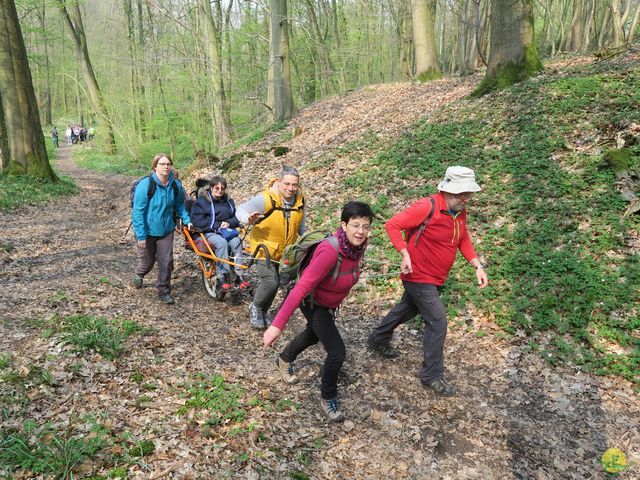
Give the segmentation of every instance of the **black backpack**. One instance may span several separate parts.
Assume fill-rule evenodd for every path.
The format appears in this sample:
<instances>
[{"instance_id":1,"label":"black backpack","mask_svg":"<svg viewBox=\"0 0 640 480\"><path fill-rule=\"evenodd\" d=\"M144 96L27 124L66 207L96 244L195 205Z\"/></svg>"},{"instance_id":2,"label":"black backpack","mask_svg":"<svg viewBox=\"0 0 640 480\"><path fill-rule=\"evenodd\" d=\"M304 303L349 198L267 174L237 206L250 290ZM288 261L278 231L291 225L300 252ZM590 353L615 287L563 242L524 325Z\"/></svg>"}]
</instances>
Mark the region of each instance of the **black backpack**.
<instances>
[{"instance_id":1,"label":"black backpack","mask_svg":"<svg viewBox=\"0 0 640 480\"><path fill-rule=\"evenodd\" d=\"M150 199L154 196L156 188L156 184L151 177L151 174L150 174L136 180L131 186L130 191L130 204L132 209L136 189L139 183L146 178L149 178L149 186L147 194L147 198ZM171 185L174 192L174 195L177 200L179 193L179 186L175 180Z\"/></svg>"}]
</instances>

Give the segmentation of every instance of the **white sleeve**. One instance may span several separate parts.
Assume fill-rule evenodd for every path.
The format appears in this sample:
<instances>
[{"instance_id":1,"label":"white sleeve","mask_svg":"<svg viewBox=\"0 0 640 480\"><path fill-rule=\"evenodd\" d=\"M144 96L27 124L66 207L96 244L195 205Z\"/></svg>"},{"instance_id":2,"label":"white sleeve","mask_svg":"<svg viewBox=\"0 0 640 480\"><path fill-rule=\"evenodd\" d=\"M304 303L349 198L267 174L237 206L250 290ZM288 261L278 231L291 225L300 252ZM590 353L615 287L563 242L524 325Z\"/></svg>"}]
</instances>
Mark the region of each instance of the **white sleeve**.
<instances>
[{"instance_id":1,"label":"white sleeve","mask_svg":"<svg viewBox=\"0 0 640 480\"><path fill-rule=\"evenodd\" d=\"M265 204L264 195L260 194L251 198L251 199L237 207L236 216L241 223L245 224L248 222L248 218L250 214L257 211L261 214L265 213L266 208Z\"/></svg>"}]
</instances>

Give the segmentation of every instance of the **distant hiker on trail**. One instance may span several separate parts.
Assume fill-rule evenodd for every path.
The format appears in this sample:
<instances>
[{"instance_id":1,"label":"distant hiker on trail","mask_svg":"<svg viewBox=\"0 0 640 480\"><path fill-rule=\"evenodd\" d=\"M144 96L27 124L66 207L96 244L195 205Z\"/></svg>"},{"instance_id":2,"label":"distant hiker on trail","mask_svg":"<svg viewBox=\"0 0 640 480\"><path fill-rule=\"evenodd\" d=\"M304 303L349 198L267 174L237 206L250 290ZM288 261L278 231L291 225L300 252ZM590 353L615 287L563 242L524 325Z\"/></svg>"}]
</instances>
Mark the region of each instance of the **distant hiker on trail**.
<instances>
[{"instance_id":1,"label":"distant hiker on trail","mask_svg":"<svg viewBox=\"0 0 640 480\"><path fill-rule=\"evenodd\" d=\"M292 384L297 382L292 363L307 348L320 342L327 353L321 375L321 406L330 421L344 421L344 415L339 409L337 401L337 378L346 355L345 345L335 322L335 312L352 288L357 282L360 274L359 265L367 245L373 214L369 204L353 201L345 205L341 214L341 225L330 239L325 239L317 246L308 265L303 270L300 278L286 298L271 325L265 332L263 338L265 347L271 346L279 336L298 305L307 321L306 328L292 340L275 360L276 367L286 383Z\"/></svg>"},{"instance_id":2,"label":"distant hiker on trail","mask_svg":"<svg viewBox=\"0 0 640 480\"><path fill-rule=\"evenodd\" d=\"M57 148L59 147L59 136L58 131L56 126L53 126L51 133L52 138L54 147Z\"/></svg>"},{"instance_id":3,"label":"distant hiker on trail","mask_svg":"<svg viewBox=\"0 0 640 480\"><path fill-rule=\"evenodd\" d=\"M260 282L254 294L254 298L249 310L251 325L255 328L265 328L271 324L271 319L268 313L277 293L279 285L279 261L286 246L292 244L305 229L304 197L299 182L300 175L294 167L284 166L278 179L272 179L267 185L265 191L257 195L238 207L236 215L242 224L254 224L249 235L250 249L253 253L259 244L264 244L268 249L271 261L269 265L265 262L262 252L258 254L263 258L255 263Z\"/></svg>"},{"instance_id":4,"label":"distant hiker on trail","mask_svg":"<svg viewBox=\"0 0 640 480\"><path fill-rule=\"evenodd\" d=\"M198 191L198 199L192 206L190 215L193 225L198 228L204 233L208 243L212 245L216 257L228 261L230 250L233 257L233 262L242 266L242 243L238 233L239 221L235 214L236 209L234 201L226 194L227 182L225 178L220 176L214 176L208 185ZM216 267L218 279L218 286L221 291L228 291L233 288L228 275L230 265L223 262L216 262ZM248 289L252 286L244 277L244 269L239 268L235 271L240 279L239 289ZM206 245L198 245L203 243L199 237L196 244L201 251L208 251Z\"/></svg>"},{"instance_id":5,"label":"distant hiker on trail","mask_svg":"<svg viewBox=\"0 0 640 480\"><path fill-rule=\"evenodd\" d=\"M481 289L488 285L488 278L475 252L466 227L466 206L473 194L482 189L475 181L474 171L466 167L454 166L447 169L443 180L438 186L439 193L419 201L393 217L384 226L393 245L402 255L400 268L404 289L404 293L398 304L392 308L368 337L368 346L386 358L395 358L400 352L389 344L395 328L420 314L424 322L423 350L424 362L420 375L422 384L443 396L455 395L455 387L444 379L444 346L447 329L447 317L438 290L445 282L459 250L467 261L475 268L478 285Z\"/></svg>"},{"instance_id":6,"label":"distant hiker on trail","mask_svg":"<svg viewBox=\"0 0 640 480\"><path fill-rule=\"evenodd\" d=\"M65 136L67 143L67 145L71 145L73 140L73 132L70 124L68 126L65 132Z\"/></svg>"},{"instance_id":7,"label":"distant hiker on trail","mask_svg":"<svg viewBox=\"0 0 640 480\"><path fill-rule=\"evenodd\" d=\"M175 179L172 170L172 159L168 156L159 152L154 158L152 164L153 173L139 181L134 193L132 213L132 223L137 244L137 251L138 261L135 269L134 286L138 289L142 287L144 276L152 269L157 257L158 271L156 287L160 299L167 304L173 304L174 300L171 294L171 275L173 268L173 243L175 224L174 213L182 219L183 223L191 227L191 220L184 206L184 190L180 181ZM155 188L150 190L150 182L155 182ZM171 184L177 183L177 188ZM150 197L150 191L154 191Z\"/></svg>"}]
</instances>

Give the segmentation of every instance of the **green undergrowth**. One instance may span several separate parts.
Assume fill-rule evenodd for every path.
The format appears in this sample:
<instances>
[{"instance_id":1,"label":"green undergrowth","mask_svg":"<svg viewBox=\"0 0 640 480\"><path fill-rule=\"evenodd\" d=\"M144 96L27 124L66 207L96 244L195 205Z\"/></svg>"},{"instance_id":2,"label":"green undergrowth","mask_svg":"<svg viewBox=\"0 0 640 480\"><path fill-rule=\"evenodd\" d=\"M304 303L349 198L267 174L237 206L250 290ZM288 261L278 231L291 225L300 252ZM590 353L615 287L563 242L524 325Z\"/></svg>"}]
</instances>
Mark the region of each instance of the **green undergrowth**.
<instances>
[{"instance_id":1,"label":"green undergrowth","mask_svg":"<svg viewBox=\"0 0 640 480\"><path fill-rule=\"evenodd\" d=\"M130 336L144 331L143 327L134 321L119 318L111 319L87 315L73 315L63 319L60 325L61 335L64 342L75 346L80 351L93 351L111 360L115 359L124 348L124 342Z\"/></svg>"},{"instance_id":2,"label":"green undergrowth","mask_svg":"<svg viewBox=\"0 0 640 480\"><path fill-rule=\"evenodd\" d=\"M122 147L118 154L108 154L95 147L90 147L79 146L73 149L73 157L77 165L84 168L96 171L134 176L141 176L150 174L153 157L158 153L170 155L170 151L165 142L155 142L149 141L141 146L139 153L132 154ZM193 162L195 156L192 144L187 144L186 139L177 145L172 158L174 167L179 170L183 169Z\"/></svg>"},{"instance_id":3,"label":"green undergrowth","mask_svg":"<svg viewBox=\"0 0 640 480\"><path fill-rule=\"evenodd\" d=\"M129 466L141 463L141 459L154 453L155 445L152 440L136 438L128 432L116 433L108 427L108 416L104 413L98 416L90 414L79 417L72 414L64 423L40 422L29 419L0 431L0 478L12 479L16 478L52 478L66 480L81 478L104 479L127 478ZM94 476L87 476L88 471L92 472Z\"/></svg>"},{"instance_id":4,"label":"green undergrowth","mask_svg":"<svg viewBox=\"0 0 640 480\"><path fill-rule=\"evenodd\" d=\"M124 319L119 317L111 318L88 315L71 315L66 317L55 315L49 320L31 320L27 323L39 329L44 337L48 338L54 336L60 339L61 343L71 346L74 351L81 352L97 353L112 361L123 352L127 338L136 334L147 334L147 329L133 320ZM66 301L66 294L55 294L55 301Z\"/></svg>"},{"instance_id":5,"label":"green undergrowth","mask_svg":"<svg viewBox=\"0 0 640 480\"><path fill-rule=\"evenodd\" d=\"M77 193L78 189L72 179L67 177L61 177L59 181L53 182L35 177L24 175L10 175L0 174L0 211L11 211L23 205L39 205L44 204L56 198L67 196Z\"/></svg>"},{"instance_id":6,"label":"green undergrowth","mask_svg":"<svg viewBox=\"0 0 640 480\"><path fill-rule=\"evenodd\" d=\"M574 69L561 75L535 78L481 100L465 100L420 123L384 151L363 164L344 181L344 186L371 202L380 217L389 218L399 207L433 191L447 166L464 165L475 169L483 191L473 198L468 208L470 230L492 283L485 291L474 288L475 274L459 257L443 294L454 318L468 308L501 326L506 333L524 332L533 346L551 363L570 363L601 374L615 374L640 384L640 340L636 332L640 324L637 301L640 282L640 258L625 242L639 231L638 215L622 216L627 206L615 189L613 172L603 160L600 148L604 139L614 140L617 132L640 119L640 70L634 65L600 63ZM372 239L377 258L397 258L380 226ZM631 169L639 170L640 145L628 147Z\"/></svg>"}]
</instances>

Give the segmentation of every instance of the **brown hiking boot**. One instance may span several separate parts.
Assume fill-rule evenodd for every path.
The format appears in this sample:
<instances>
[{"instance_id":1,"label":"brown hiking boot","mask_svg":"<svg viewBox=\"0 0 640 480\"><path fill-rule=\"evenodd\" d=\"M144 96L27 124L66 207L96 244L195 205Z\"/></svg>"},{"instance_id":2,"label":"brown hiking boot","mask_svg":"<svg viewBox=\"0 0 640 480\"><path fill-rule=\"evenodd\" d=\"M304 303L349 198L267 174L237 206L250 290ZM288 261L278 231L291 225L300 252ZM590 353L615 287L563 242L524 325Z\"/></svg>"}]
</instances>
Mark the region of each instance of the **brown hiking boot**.
<instances>
[{"instance_id":1,"label":"brown hiking boot","mask_svg":"<svg viewBox=\"0 0 640 480\"><path fill-rule=\"evenodd\" d=\"M344 421L345 417L343 413L339 409L336 398L331 399L327 400L320 398L320 404L323 411L326 415L329 420L333 422L340 422Z\"/></svg>"},{"instance_id":2,"label":"brown hiking boot","mask_svg":"<svg viewBox=\"0 0 640 480\"><path fill-rule=\"evenodd\" d=\"M284 381L289 384L296 384L299 380L294 373L294 369L292 363L288 363L281 359L279 353L275 359L275 364Z\"/></svg>"}]
</instances>

